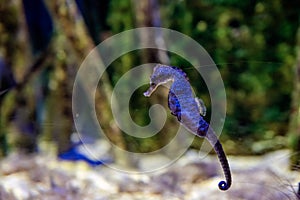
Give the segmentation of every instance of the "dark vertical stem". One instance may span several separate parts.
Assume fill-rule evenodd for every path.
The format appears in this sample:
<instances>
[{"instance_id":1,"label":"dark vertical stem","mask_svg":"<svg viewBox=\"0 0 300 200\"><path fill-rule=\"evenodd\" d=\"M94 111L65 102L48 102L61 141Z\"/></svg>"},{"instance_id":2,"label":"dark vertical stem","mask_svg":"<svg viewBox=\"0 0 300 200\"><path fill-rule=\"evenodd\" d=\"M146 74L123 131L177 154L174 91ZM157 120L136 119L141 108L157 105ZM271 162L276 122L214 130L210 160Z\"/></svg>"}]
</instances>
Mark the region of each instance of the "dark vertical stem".
<instances>
[{"instance_id":1,"label":"dark vertical stem","mask_svg":"<svg viewBox=\"0 0 300 200\"><path fill-rule=\"evenodd\" d=\"M296 40L297 40L296 48L295 48L297 52L296 51L297 59L294 68L294 87L292 93L292 101L290 114L289 119L289 134L291 139L290 146L292 150L294 153L291 155L290 160L290 166L292 170L294 170L294 166L298 166L300 163L300 153L296 153L300 151L300 27L299 27L297 32L297 36Z\"/></svg>"},{"instance_id":2,"label":"dark vertical stem","mask_svg":"<svg viewBox=\"0 0 300 200\"><path fill-rule=\"evenodd\" d=\"M228 190L231 185L232 180L231 177L231 173L228 161L225 154L222 146L220 142L218 141L217 141L214 146L215 151L217 154L224 172L225 178L226 178L226 182L224 181L219 182L219 189L222 190Z\"/></svg>"},{"instance_id":3,"label":"dark vertical stem","mask_svg":"<svg viewBox=\"0 0 300 200\"><path fill-rule=\"evenodd\" d=\"M0 157L8 155L7 154L7 143L6 136L4 132L4 128L3 130L2 125L3 127L2 122L2 107L1 96L0 99L0 145L1 149L0 153Z\"/></svg>"}]
</instances>

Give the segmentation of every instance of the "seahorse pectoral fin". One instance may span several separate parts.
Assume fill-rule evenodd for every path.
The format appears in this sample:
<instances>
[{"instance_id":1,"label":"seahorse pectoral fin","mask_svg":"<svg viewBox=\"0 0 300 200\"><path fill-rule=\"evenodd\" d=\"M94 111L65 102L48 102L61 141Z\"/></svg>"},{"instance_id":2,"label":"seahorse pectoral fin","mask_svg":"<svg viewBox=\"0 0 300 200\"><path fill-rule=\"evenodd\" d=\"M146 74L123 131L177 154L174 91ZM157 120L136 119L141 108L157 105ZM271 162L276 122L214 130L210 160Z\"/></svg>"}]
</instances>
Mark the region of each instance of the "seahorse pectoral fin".
<instances>
[{"instance_id":1,"label":"seahorse pectoral fin","mask_svg":"<svg viewBox=\"0 0 300 200\"><path fill-rule=\"evenodd\" d=\"M149 88L146 92L142 93L145 95L143 96L150 97L153 92L154 92L157 87L157 85L153 83L151 83Z\"/></svg>"},{"instance_id":2,"label":"seahorse pectoral fin","mask_svg":"<svg viewBox=\"0 0 300 200\"><path fill-rule=\"evenodd\" d=\"M195 100L199 109L201 115L204 116L206 115L206 108L204 103L202 99L200 98L195 97Z\"/></svg>"}]
</instances>

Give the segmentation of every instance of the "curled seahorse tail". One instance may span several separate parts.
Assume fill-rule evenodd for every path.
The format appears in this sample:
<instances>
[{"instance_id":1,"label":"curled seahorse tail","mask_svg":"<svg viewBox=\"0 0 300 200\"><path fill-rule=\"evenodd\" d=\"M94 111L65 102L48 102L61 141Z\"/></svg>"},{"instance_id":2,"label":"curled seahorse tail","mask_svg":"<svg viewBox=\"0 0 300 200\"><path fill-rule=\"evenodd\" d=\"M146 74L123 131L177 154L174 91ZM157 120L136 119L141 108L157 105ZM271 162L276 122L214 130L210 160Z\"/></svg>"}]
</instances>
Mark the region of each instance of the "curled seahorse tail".
<instances>
[{"instance_id":1,"label":"curled seahorse tail","mask_svg":"<svg viewBox=\"0 0 300 200\"><path fill-rule=\"evenodd\" d=\"M220 181L218 185L218 186L220 190L225 190L223 191L228 190L229 186L228 185L225 181Z\"/></svg>"},{"instance_id":2,"label":"curled seahorse tail","mask_svg":"<svg viewBox=\"0 0 300 200\"><path fill-rule=\"evenodd\" d=\"M224 173L226 180L227 181L220 181L218 185L220 190L228 190L230 188L232 181L231 177L231 173L229 165L225 154L222 146L220 142L218 141L217 141L214 146L215 151L217 154L224 172Z\"/></svg>"}]
</instances>

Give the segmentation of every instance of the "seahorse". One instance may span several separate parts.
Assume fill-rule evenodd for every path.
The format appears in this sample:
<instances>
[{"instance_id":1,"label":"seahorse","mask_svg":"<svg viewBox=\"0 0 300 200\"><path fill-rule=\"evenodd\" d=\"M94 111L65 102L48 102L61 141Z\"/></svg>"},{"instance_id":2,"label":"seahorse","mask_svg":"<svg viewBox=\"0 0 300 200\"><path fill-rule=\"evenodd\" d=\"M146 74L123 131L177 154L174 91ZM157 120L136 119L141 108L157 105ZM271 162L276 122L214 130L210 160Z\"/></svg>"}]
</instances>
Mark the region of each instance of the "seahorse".
<instances>
[{"instance_id":1,"label":"seahorse","mask_svg":"<svg viewBox=\"0 0 300 200\"><path fill-rule=\"evenodd\" d=\"M158 86L168 82L172 82L169 90L168 99L168 106L171 111L171 114L177 117L178 121L192 133L199 137L203 137L207 139L214 148L223 169L226 181L220 181L218 185L220 190L228 190L232 182L231 173L228 161L225 153L222 146L215 133L211 126L204 120L202 116L205 115L206 110L204 105L202 101L196 97L195 99L188 77L185 72L178 68L165 65L157 64L154 68L152 75L150 77L150 86L148 90L144 92L144 96L149 97L155 91Z\"/></svg>"}]
</instances>

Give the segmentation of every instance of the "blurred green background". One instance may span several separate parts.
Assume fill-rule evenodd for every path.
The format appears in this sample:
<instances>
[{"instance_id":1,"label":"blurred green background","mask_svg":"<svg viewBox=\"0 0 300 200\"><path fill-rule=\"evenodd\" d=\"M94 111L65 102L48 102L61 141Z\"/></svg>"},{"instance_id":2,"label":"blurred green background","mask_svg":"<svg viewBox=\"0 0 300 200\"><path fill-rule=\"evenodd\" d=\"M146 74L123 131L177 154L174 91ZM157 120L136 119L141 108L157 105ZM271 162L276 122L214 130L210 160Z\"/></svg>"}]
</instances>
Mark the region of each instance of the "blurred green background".
<instances>
[{"instance_id":1,"label":"blurred green background","mask_svg":"<svg viewBox=\"0 0 300 200\"><path fill-rule=\"evenodd\" d=\"M107 0L103 1L89 0L66 0L44 1L38 0L8 1L0 0L0 47L1 65L0 84L2 93L0 98L1 108L0 135L2 156L6 155L10 150L17 149L28 152L37 152L40 143L53 141L59 153L64 152L73 146L70 141L71 133L75 131L72 117L71 102L73 81L80 64L92 48L108 37L123 31L138 27L151 26L159 26L176 30L191 37L204 47L214 60L221 73L225 86L227 98L227 115L221 139L227 154L261 154L275 149L290 148L297 153L300 149L300 85L300 25L300 1L268 0L263 1L211 0L194 1L190 0L147 0L143 1L133 0ZM119 78L127 71L135 66L149 62L160 62L156 50L144 50L129 53L114 61L101 79L96 96L98 118L111 141L125 149L137 152L151 152L163 146L171 140L179 126L173 116L168 115L168 122L160 133L148 139L139 139L127 135L117 128L109 107L108 97ZM210 98L201 76L197 74L189 62L173 54L166 53L170 65L180 67L186 72L197 95L203 99L208 109L208 115L204 118L209 121L210 111ZM146 125L149 121L148 111L152 103L160 103L166 105L166 96L148 99L142 95L147 85L134 92L130 107L132 117L139 125ZM191 148L200 148L201 139L195 139ZM299 156L291 159L295 165L299 164Z\"/></svg>"}]
</instances>

